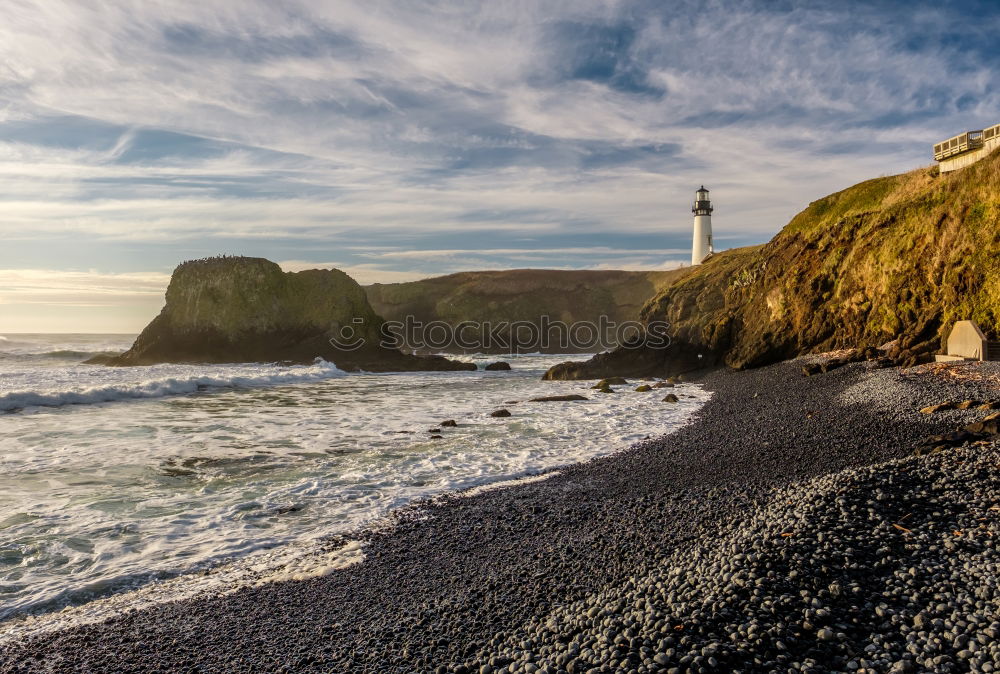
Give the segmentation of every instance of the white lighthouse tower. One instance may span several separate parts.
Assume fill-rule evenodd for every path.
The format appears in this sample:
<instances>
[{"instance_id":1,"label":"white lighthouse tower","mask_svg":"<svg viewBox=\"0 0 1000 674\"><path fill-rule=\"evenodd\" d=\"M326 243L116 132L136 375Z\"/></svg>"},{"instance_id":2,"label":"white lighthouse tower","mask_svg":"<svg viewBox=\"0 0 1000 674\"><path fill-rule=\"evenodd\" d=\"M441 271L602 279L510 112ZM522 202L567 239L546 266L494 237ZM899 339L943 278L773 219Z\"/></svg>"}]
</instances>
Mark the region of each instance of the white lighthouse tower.
<instances>
[{"instance_id":1,"label":"white lighthouse tower","mask_svg":"<svg viewBox=\"0 0 1000 674\"><path fill-rule=\"evenodd\" d=\"M699 265L713 252L711 217L713 208L709 199L709 191L703 185L696 193L696 197L692 210L694 214L692 256L691 265Z\"/></svg>"}]
</instances>

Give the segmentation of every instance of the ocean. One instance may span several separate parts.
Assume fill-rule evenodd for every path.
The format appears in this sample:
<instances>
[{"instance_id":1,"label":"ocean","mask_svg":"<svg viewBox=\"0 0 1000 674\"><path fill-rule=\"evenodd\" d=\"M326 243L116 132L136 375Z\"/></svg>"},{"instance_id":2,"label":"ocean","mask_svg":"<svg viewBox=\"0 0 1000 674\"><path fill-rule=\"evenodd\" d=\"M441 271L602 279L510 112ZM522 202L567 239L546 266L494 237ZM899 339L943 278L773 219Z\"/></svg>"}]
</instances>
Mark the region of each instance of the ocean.
<instances>
[{"instance_id":1,"label":"ocean","mask_svg":"<svg viewBox=\"0 0 1000 674\"><path fill-rule=\"evenodd\" d=\"M122 368L80 364L93 354L123 351L132 343L133 335L5 335L0 338L0 620L61 609L236 560L257 571L277 559L273 551L314 550L330 537L375 522L397 507L448 492L513 480L620 450L644 438L664 434L686 422L709 395L697 385L679 385L680 404L661 403L664 391L634 392L634 385L617 387L617 396L588 391L588 382L543 382L540 377L550 365L583 356L523 355L504 357L514 368L507 373L482 370L498 356L462 356L480 366L478 371L386 374L346 373L325 362L295 366L275 364L174 365ZM529 403L528 398L579 392L590 399L577 402ZM233 582L224 574L214 574L201 584ZM511 410L510 418L492 418L489 413L501 407ZM439 421L455 419L457 427L442 427Z\"/></svg>"}]
</instances>

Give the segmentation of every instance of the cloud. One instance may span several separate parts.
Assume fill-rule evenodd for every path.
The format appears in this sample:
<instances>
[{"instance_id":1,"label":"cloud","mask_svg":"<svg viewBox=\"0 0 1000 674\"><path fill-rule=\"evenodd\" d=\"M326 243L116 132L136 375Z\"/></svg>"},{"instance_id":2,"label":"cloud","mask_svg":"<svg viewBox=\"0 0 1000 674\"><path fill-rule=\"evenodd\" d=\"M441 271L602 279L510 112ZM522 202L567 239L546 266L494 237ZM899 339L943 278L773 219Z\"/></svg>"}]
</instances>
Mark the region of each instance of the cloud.
<instances>
[{"instance_id":1,"label":"cloud","mask_svg":"<svg viewBox=\"0 0 1000 674\"><path fill-rule=\"evenodd\" d=\"M0 269L0 302L9 303L17 301L43 301L60 304L68 295L89 297L93 299L130 296L156 296L162 299L170 276L159 273L111 273L96 271L76 271L41 269Z\"/></svg>"},{"instance_id":2,"label":"cloud","mask_svg":"<svg viewBox=\"0 0 1000 674\"><path fill-rule=\"evenodd\" d=\"M91 270L34 269L0 269L0 332L103 332L136 333L161 309L169 275L160 273L113 273Z\"/></svg>"},{"instance_id":3,"label":"cloud","mask_svg":"<svg viewBox=\"0 0 1000 674\"><path fill-rule=\"evenodd\" d=\"M308 261L336 260L365 274L441 274L457 265L590 267L617 263L659 266L684 259L693 189L705 182L716 201L715 239L740 245L766 240L808 202L858 181L930 163L929 145L956 132L1000 122L1000 53L994 48L1000 14L994 3L779 3L749 0L618 0L437 2L433 0L382 3L248 0L235 5L221 0L81 3L64 0L10 0L0 31L0 266L81 268L73 245L100 257L111 272L134 270L137 259L161 274L185 257L228 251ZM388 247L413 256L365 257Z\"/></svg>"},{"instance_id":4,"label":"cloud","mask_svg":"<svg viewBox=\"0 0 1000 674\"><path fill-rule=\"evenodd\" d=\"M533 249L517 248L507 249L456 249L434 250L408 250L362 253L363 256L385 260L394 259L431 260L461 256L474 257L502 257L513 256L519 259L524 259L536 256L551 257L555 251L549 248ZM595 247L591 248L563 248L557 251L561 255L586 257L590 256L603 257L609 255L628 255L665 256L689 253L689 249L634 250L604 247Z\"/></svg>"}]
</instances>

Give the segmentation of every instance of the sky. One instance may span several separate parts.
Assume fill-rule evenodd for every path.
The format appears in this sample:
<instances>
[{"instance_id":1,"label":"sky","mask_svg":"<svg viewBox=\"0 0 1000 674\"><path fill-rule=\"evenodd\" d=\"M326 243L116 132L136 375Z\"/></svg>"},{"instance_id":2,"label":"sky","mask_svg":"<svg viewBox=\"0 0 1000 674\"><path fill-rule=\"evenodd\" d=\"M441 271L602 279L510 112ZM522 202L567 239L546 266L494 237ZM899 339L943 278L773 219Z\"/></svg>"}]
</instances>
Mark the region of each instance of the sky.
<instances>
[{"instance_id":1,"label":"sky","mask_svg":"<svg viewBox=\"0 0 1000 674\"><path fill-rule=\"evenodd\" d=\"M518 268L665 269L689 261L693 191L703 184L711 190L716 249L765 242L811 201L860 181L932 164L931 144L969 129L1000 123L1000 3L984 2L888 2L572 0L507 1L155 0L103 2L0 0L0 332L137 332L160 310L171 269L184 260L220 254L263 256L290 270L334 266L363 283L404 281L465 270Z\"/></svg>"}]
</instances>

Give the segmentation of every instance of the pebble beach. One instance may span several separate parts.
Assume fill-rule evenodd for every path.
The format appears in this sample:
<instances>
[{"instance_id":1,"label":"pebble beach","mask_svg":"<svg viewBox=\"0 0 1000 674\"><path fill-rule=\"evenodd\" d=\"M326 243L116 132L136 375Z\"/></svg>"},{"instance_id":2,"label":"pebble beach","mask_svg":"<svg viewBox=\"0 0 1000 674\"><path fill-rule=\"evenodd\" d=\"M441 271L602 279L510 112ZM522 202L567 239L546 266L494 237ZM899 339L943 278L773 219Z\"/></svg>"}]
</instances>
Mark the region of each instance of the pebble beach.
<instances>
[{"instance_id":1,"label":"pebble beach","mask_svg":"<svg viewBox=\"0 0 1000 674\"><path fill-rule=\"evenodd\" d=\"M139 671L260 671L513 673L518 672L828 672L991 671L1000 666L1000 592L997 587L1000 445L981 440L925 456L913 456L922 441L977 421L987 413L974 408L922 414L919 409L951 400L1000 400L994 363L962 367L963 376L929 367L876 369L863 362L807 378L795 361L745 372L716 371L700 381L713 396L685 427L613 455L572 465L522 484L443 497L397 510L388 524L354 533L341 542L363 549L363 560L321 577L241 588L232 593L155 605L100 621L0 642L0 672Z\"/></svg>"}]
</instances>

